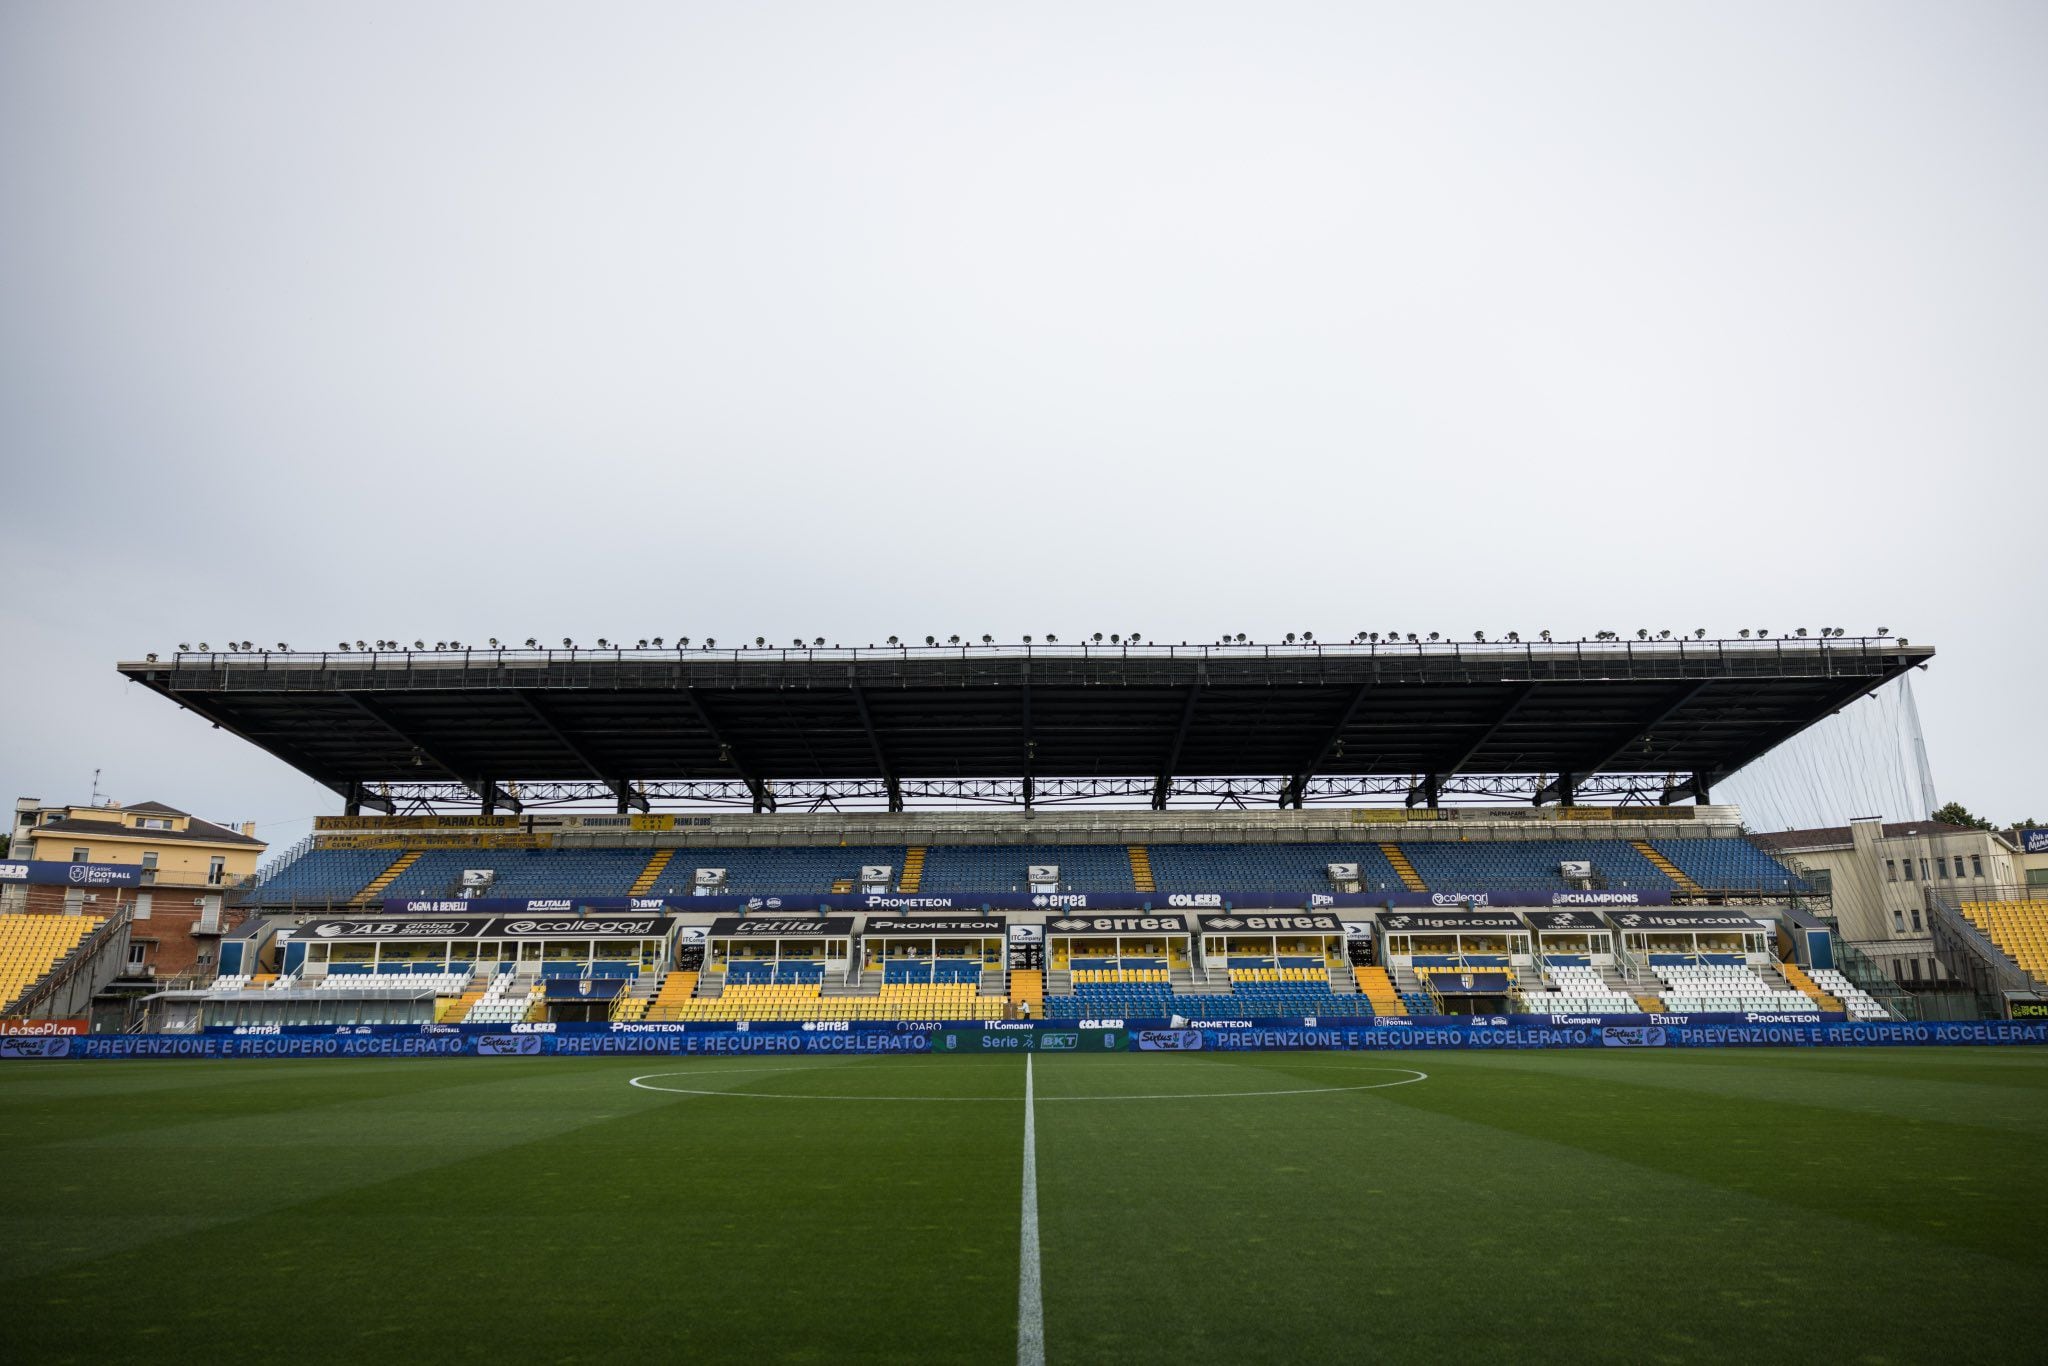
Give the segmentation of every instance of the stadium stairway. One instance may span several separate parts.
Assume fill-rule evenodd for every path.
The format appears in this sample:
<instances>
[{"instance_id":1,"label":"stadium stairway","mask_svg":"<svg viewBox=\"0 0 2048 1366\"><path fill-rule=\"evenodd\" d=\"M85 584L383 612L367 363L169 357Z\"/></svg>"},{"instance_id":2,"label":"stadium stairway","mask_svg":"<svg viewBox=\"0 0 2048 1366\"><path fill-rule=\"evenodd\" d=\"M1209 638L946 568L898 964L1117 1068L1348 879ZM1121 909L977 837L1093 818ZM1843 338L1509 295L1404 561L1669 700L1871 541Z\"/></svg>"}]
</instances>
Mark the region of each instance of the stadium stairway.
<instances>
[{"instance_id":1,"label":"stadium stairway","mask_svg":"<svg viewBox=\"0 0 2048 1366\"><path fill-rule=\"evenodd\" d=\"M349 901L350 906L371 906L377 904L385 890L420 858L425 851L419 850L406 850L396 860L353 897Z\"/></svg>"},{"instance_id":2,"label":"stadium stairway","mask_svg":"<svg viewBox=\"0 0 2048 1366\"><path fill-rule=\"evenodd\" d=\"M696 990L699 974L690 970L676 970L664 975L653 997L642 1009L639 1020L672 1020L679 1015L685 1002L689 1000Z\"/></svg>"},{"instance_id":3,"label":"stadium stairway","mask_svg":"<svg viewBox=\"0 0 2048 1366\"><path fill-rule=\"evenodd\" d=\"M1699 884L1682 871L1667 857L1646 840L1632 840L1631 845L1672 882L1679 892L1689 895L1699 894L1702 890Z\"/></svg>"},{"instance_id":4,"label":"stadium stairway","mask_svg":"<svg viewBox=\"0 0 2048 1366\"><path fill-rule=\"evenodd\" d=\"M1780 973L1791 988L1800 992L1816 1002L1824 1011L1844 1011L1843 1003L1823 990L1794 962L1786 961L1779 965Z\"/></svg>"},{"instance_id":5,"label":"stadium stairway","mask_svg":"<svg viewBox=\"0 0 2048 1366\"><path fill-rule=\"evenodd\" d=\"M1133 884L1136 890L1141 893L1151 893L1157 890L1150 862L1149 850L1144 846L1133 845L1127 847L1127 851Z\"/></svg>"},{"instance_id":6,"label":"stadium stairway","mask_svg":"<svg viewBox=\"0 0 2048 1366\"><path fill-rule=\"evenodd\" d=\"M1397 843L1387 842L1378 846L1407 890L1415 892L1427 891L1427 887L1404 850Z\"/></svg>"},{"instance_id":7,"label":"stadium stairway","mask_svg":"<svg viewBox=\"0 0 2048 1366\"><path fill-rule=\"evenodd\" d=\"M924 846L906 848L898 889L900 893L917 893L920 889L927 852Z\"/></svg>"},{"instance_id":8,"label":"stadium stairway","mask_svg":"<svg viewBox=\"0 0 2048 1366\"><path fill-rule=\"evenodd\" d=\"M672 849L662 849L655 851L629 889L628 894L632 896L645 896L651 889L674 856L676 851Z\"/></svg>"},{"instance_id":9,"label":"stadium stairway","mask_svg":"<svg viewBox=\"0 0 2048 1366\"><path fill-rule=\"evenodd\" d=\"M1032 1017L1043 1017L1046 993L1045 974L1039 970L1018 969L1009 974L1009 994L1012 1001L1019 1005L1030 1004Z\"/></svg>"},{"instance_id":10,"label":"stadium stairway","mask_svg":"<svg viewBox=\"0 0 2048 1366\"><path fill-rule=\"evenodd\" d=\"M473 977L460 996L440 998L435 1002L435 1023L458 1023L466 1020L472 1008L484 997L491 983L491 976L480 973Z\"/></svg>"},{"instance_id":11,"label":"stadium stairway","mask_svg":"<svg viewBox=\"0 0 2048 1366\"><path fill-rule=\"evenodd\" d=\"M1359 966L1352 969L1357 990L1367 998L1375 1015L1405 1015L1407 1011L1384 968L1376 966Z\"/></svg>"}]
</instances>

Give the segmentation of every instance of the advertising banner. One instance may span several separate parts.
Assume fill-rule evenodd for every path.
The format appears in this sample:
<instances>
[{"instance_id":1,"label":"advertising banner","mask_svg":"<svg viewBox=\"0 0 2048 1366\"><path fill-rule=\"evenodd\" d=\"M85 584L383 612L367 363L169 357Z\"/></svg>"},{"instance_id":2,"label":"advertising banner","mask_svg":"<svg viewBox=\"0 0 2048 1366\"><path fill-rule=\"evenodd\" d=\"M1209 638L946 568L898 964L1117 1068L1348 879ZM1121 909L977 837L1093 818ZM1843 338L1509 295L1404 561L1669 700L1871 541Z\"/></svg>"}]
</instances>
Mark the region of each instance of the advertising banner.
<instances>
[{"instance_id":1,"label":"advertising banner","mask_svg":"<svg viewBox=\"0 0 2048 1366\"><path fill-rule=\"evenodd\" d=\"M1007 921L1000 917L951 917L907 916L868 919L862 934L867 939L885 938L893 936L916 937L1000 937L1006 934Z\"/></svg>"},{"instance_id":2,"label":"advertising banner","mask_svg":"<svg viewBox=\"0 0 2048 1366\"><path fill-rule=\"evenodd\" d=\"M1391 933L1476 933L1525 929L1522 919L1513 912L1497 910L1452 910L1446 911L1399 912L1379 917L1379 924L1384 931Z\"/></svg>"},{"instance_id":3,"label":"advertising banner","mask_svg":"<svg viewBox=\"0 0 2048 1366\"><path fill-rule=\"evenodd\" d=\"M1695 910L1674 908L1660 911L1630 911L1610 913L1608 918L1617 928L1634 931L1719 932L1753 933L1758 931L1758 917L1719 910Z\"/></svg>"},{"instance_id":4,"label":"advertising banner","mask_svg":"<svg viewBox=\"0 0 2048 1366\"><path fill-rule=\"evenodd\" d=\"M86 887L121 887L141 885L141 866L23 860L0 860L0 882L28 883L42 885L53 884Z\"/></svg>"},{"instance_id":5,"label":"advertising banner","mask_svg":"<svg viewBox=\"0 0 2048 1366\"><path fill-rule=\"evenodd\" d=\"M1187 923L1184 917L1177 915L1065 915L1046 921L1044 928L1049 935L1109 935L1186 934Z\"/></svg>"},{"instance_id":6,"label":"advertising banner","mask_svg":"<svg viewBox=\"0 0 2048 1366\"><path fill-rule=\"evenodd\" d=\"M1342 935L1347 931L1345 925L1337 916L1327 913L1300 911L1248 911L1241 913L1197 916L1201 931L1206 934L1315 934Z\"/></svg>"},{"instance_id":7,"label":"advertising banner","mask_svg":"<svg viewBox=\"0 0 2048 1366\"><path fill-rule=\"evenodd\" d=\"M725 917L715 920L709 928L709 938L744 938L761 939L784 938L846 938L851 936L854 922L850 917L763 917Z\"/></svg>"},{"instance_id":8,"label":"advertising banner","mask_svg":"<svg viewBox=\"0 0 2048 1366\"><path fill-rule=\"evenodd\" d=\"M77 1018L55 1019L28 1019L16 1017L0 1017L0 1036L22 1037L45 1036L81 1036L91 1033L88 1020Z\"/></svg>"},{"instance_id":9,"label":"advertising banner","mask_svg":"<svg viewBox=\"0 0 2048 1366\"><path fill-rule=\"evenodd\" d=\"M1206 1051L1402 1051L1511 1049L2048 1045L2048 1021L1866 1022L1750 1016L1560 1017L1504 1016L1255 1021L1176 1026L1167 1021L927 1023L914 1028L852 1027L847 1022L780 1029L667 1025L346 1027L336 1030L251 1027L242 1032L187 1035L0 1035L0 1060L59 1059L389 1058L642 1055L655 1056Z\"/></svg>"},{"instance_id":10,"label":"advertising banner","mask_svg":"<svg viewBox=\"0 0 2048 1366\"><path fill-rule=\"evenodd\" d=\"M1600 915L1580 910L1540 910L1524 913L1532 928L1540 932L1606 932L1609 927Z\"/></svg>"}]
</instances>

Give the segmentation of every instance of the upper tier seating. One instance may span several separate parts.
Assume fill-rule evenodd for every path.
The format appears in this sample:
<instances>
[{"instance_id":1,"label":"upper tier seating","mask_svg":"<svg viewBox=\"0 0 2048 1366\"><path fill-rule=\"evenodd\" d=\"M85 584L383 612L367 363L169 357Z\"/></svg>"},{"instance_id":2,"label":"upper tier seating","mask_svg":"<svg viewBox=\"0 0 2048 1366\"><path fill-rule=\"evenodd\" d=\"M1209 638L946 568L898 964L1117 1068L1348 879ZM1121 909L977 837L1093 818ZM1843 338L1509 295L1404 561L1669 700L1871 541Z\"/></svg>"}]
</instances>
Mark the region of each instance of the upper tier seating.
<instances>
[{"instance_id":1,"label":"upper tier seating","mask_svg":"<svg viewBox=\"0 0 2048 1366\"><path fill-rule=\"evenodd\" d=\"M268 875L244 899L259 904L326 903L345 902L363 889L399 857L400 850L311 849Z\"/></svg>"},{"instance_id":2,"label":"upper tier seating","mask_svg":"<svg viewBox=\"0 0 2048 1366\"><path fill-rule=\"evenodd\" d=\"M1795 990L1773 988L1746 966L1712 962L1677 964L1652 961L1652 971L1665 983L1663 994L1667 1009L1676 1012L1813 1012L1817 1007L1812 999Z\"/></svg>"},{"instance_id":3,"label":"upper tier seating","mask_svg":"<svg viewBox=\"0 0 2048 1366\"><path fill-rule=\"evenodd\" d=\"M0 1009L8 1005L49 972L104 923L101 917L41 914L0 914Z\"/></svg>"},{"instance_id":4,"label":"upper tier seating","mask_svg":"<svg viewBox=\"0 0 2048 1366\"><path fill-rule=\"evenodd\" d=\"M1435 892L1496 887L1567 891L1573 885L1558 873L1563 861L1590 861L1597 884L1613 889L1671 889L1672 881L1626 841L1598 840L1475 841L1455 842L1405 842L1401 846L1426 884Z\"/></svg>"},{"instance_id":5,"label":"upper tier seating","mask_svg":"<svg viewBox=\"0 0 2048 1366\"><path fill-rule=\"evenodd\" d=\"M1653 840L1653 847L1701 887L1711 889L1787 891L1806 891L1806 882L1760 848L1741 838Z\"/></svg>"},{"instance_id":6,"label":"upper tier seating","mask_svg":"<svg viewBox=\"0 0 2048 1366\"><path fill-rule=\"evenodd\" d=\"M730 894L829 893L835 881L857 881L862 866L891 867L891 891L902 870L906 851L903 845L853 845L798 848L683 848L676 851L647 894L654 896L694 896L697 869L726 869L726 881L716 890Z\"/></svg>"},{"instance_id":7,"label":"upper tier seating","mask_svg":"<svg viewBox=\"0 0 2048 1366\"><path fill-rule=\"evenodd\" d=\"M1161 894L1192 891L1265 892L1299 897L1332 890L1327 865L1356 862L1363 892L1399 891L1404 884L1376 842L1295 844L1154 844L1147 847L1154 888ZM1584 859L1594 867L1596 886L1671 889L1671 879L1626 840L1529 840L1404 841L1399 847L1428 888L1441 891L1488 888L1566 889L1558 863ZM486 867L496 872L487 897L627 896L650 860L647 849L478 850L423 850L380 892L383 897L433 899L458 897L463 870ZM856 882L862 866L891 867L891 890L903 874L907 851L901 844L793 848L676 848L643 895L676 897L693 895L698 868L724 868L728 877L718 890L735 895L821 895ZM1122 844L953 845L929 845L919 891L933 894L1027 892L1029 865L1057 865L1060 891L1136 892L1129 851ZM278 869L244 899L259 904L346 903L392 866L402 850L313 849ZM1746 839L1658 840L1656 850L1703 888L1794 890L1801 886L1797 877Z\"/></svg>"},{"instance_id":8,"label":"upper tier seating","mask_svg":"<svg viewBox=\"0 0 2048 1366\"><path fill-rule=\"evenodd\" d=\"M1807 973L1817 987L1840 1002L1851 1020L1887 1020L1892 1018L1887 1009L1836 969L1814 968Z\"/></svg>"},{"instance_id":9,"label":"upper tier seating","mask_svg":"<svg viewBox=\"0 0 2048 1366\"><path fill-rule=\"evenodd\" d=\"M1011 845L989 846L937 845L928 847L920 887L920 893L997 892L1029 892L1028 870L1031 865L1057 865L1060 891L1132 892L1136 890L1127 849L1121 845L1099 845Z\"/></svg>"},{"instance_id":10,"label":"upper tier seating","mask_svg":"<svg viewBox=\"0 0 2048 1366\"><path fill-rule=\"evenodd\" d=\"M487 897L536 898L625 895L649 859L646 850L630 849L534 850L440 849L426 851L384 890L385 898L445 898L460 895L462 872L471 869L491 869L496 875L492 883L479 894Z\"/></svg>"},{"instance_id":11,"label":"upper tier seating","mask_svg":"<svg viewBox=\"0 0 2048 1366\"><path fill-rule=\"evenodd\" d=\"M1156 887L1162 891L1264 891L1327 892L1333 889L1326 868L1331 863L1357 863L1362 891L1402 891L1404 884L1376 843L1319 843L1315 844L1155 844L1148 847Z\"/></svg>"}]
</instances>

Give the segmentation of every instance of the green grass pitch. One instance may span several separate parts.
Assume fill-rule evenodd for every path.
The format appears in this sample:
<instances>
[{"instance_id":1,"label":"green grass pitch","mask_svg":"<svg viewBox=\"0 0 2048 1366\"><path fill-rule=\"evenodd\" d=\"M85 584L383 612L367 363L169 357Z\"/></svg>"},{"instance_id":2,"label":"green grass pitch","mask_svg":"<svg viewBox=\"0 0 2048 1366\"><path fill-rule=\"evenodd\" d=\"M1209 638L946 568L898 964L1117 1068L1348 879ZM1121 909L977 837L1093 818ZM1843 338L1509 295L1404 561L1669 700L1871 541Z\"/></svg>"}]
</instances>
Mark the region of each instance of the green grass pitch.
<instances>
[{"instance_id":1,"label":"green grass pitch","mask_svg":"<svg viewBox=\"0 0 2048 1366\"><path fill-rule=\"evenodd\" d=\"M1912 1050L1041 1056L1032 1064L1046 1361L1811 1362L2040 1361L2048 1351L2048 1051ZM0 1078L0 1359L12 1362L258 1359L289 1361L1016 1361L1025 1059L980 1057L6 1064Z\"/></svg>"}]
</instances>

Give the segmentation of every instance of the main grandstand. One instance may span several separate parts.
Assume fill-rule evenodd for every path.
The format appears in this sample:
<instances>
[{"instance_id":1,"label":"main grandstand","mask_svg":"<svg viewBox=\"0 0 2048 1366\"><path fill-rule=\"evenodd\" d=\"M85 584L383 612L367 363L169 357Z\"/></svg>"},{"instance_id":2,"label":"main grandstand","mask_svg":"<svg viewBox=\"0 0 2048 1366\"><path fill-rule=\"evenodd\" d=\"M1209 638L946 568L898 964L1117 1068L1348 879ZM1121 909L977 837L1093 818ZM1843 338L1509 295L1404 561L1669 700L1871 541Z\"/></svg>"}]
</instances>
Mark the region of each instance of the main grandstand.
<instances>
[{"instance_id":1,"label":"main grandstand","mask_svg":"<svg viewBox=\"0 0 2048 1366\"><path fill-rule=\"evenodd\" d=\"M345 805L240 894L249 925L222 953L221 978L173 1001L188 1024L339 1021L678 1022L1284 1017L1762 1011L1889 1017L1897 995L1832 951L1825 893L1745 836L1735 809L1711 804L1711 787L1779 743L1933 655L1898 639L1441 644L1393 642L1327 647L1048 647L344 651L325 655L193 654L121 665L123 673L327 784Z\"/></svg>"}]
</instances>

